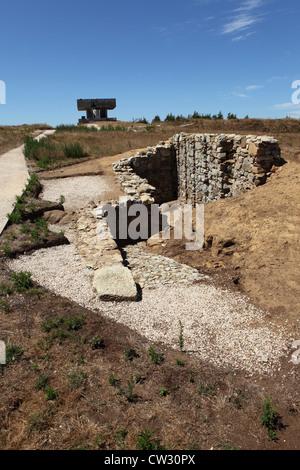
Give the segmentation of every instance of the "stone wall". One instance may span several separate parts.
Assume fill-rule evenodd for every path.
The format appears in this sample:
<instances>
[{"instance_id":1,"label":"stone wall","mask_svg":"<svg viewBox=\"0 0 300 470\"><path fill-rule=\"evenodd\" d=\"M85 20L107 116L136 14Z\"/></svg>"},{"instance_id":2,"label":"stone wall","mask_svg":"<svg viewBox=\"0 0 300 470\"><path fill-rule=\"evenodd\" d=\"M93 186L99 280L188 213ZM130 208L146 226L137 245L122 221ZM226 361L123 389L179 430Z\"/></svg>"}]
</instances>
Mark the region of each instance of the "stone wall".
<instances>
[{"instance_id":1,"label":"stone wall","mask_svg":"<svg viewBox=\"0 0 300 470\"><path fill-rule=\"evenodd\" d=\"M126 194L135 200L138 200L146 204L169 202L177 199L185 203L205 203L222 198L233 196L265 183L273 166L279 166L283 164L278 141L271 137L265 136L251 136L216 134L181 134L173 136L168 142L162 142L155 147L148 148L146 152L137 155L114 164L114 169Z\"/></svg>"},{"instance_id":2,"label":"stone wall","mask_svg":"<svg viewBox=\"0 0 300 470\"><path fill-rule=\"evenodd\" d=\"M172 141L176 149L178 180L178 198L188 203L207 202L222 198L233 196L262 184L265 183L272 167L281 164L280 148L277 140L267 136L255 137L256 136L197 134L180 134L173 137Z\"/></svg>"},{"instance_id":3,"label":"stone wall","mask_svg":"<svg viewBox=\"0 0 300 470\"><path fill-rule=\"evenodd\" d=\"M114 164L114 170L117 175L125 193L130 197L136 200L139 200L145 204L156 202L158 204L177 199L177 172L176 151L174 145L169 142L162 142L155 147L148 147L147 152L138 152L136 156L124 159Z\"/></svg>"}]
</instances>

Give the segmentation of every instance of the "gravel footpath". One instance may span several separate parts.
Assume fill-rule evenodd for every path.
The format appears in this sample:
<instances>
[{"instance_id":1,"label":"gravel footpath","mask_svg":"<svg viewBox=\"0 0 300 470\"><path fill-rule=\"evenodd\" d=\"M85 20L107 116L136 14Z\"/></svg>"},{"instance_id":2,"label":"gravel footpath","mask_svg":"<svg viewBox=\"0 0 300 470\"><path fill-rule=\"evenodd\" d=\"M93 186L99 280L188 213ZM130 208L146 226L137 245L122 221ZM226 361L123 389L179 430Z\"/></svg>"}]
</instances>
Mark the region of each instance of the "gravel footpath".
<instances>
[{"instance_id":1,"label":"gravel footpath","mask_svg":"<svg viewBox=\"0 0 300 470\"><path fill-rule=\"evenodd\" d=\"M279 361L289 343L287 334L281 327L280 331L265 313L251 305L245 297L204 283L191 284L187 286L159 286L151 289L144 288L141 302L107 302L99 301L92 290L89 275L81 266L80 257L73 244L38 250L32 254L22 256L18 259L9 261L10 268L17 272L26 270L33 273L33 279L41 285L58 294L72 300L85 307L102 314L135 330L152 341L162 342L174 348L178 348L179 328L179 319L183 324L184 349L204 361L208 361L217 366L229 366L247 371L250 375L256 372L272 374L279 368Z\"/></svg>"},{"instance_id":2,"label":"gravel footpath","mask_svg":"<svg viewBox=\"0 0 300 470\"><path fill-rule=\"evenodd\" d=\"M92 200L97 199L95 200L105 199L105 193L110 190L110 188L107 183L104 176L98 175L93 176L84 176L61 178L50 180L43 180L41 177L40 181L43 186L43 190L40 196L43 199L50 201L58 201L61 195L65 197L64 207L66 211L71 210L75 210L85 206Z\"/></svg>"}]
</instances>

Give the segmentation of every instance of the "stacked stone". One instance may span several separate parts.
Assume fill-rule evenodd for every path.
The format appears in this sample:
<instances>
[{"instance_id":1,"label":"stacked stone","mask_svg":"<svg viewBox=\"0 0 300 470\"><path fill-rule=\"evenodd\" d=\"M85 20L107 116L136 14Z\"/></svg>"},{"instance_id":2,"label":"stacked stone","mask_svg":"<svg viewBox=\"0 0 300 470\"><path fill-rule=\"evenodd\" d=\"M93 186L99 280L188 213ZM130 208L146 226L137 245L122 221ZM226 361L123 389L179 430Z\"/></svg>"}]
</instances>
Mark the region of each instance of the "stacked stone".
<instances>
[{"instance_id":1,"label":"stacked stone","mask_svg":"<svg viewBox=\"0 0 300 470\"><path fill-rule=\"evenodd\" d=\"M187 204L206 203L222 198L234 196L265 183L273 166L280 166L283 162L277 139L267 136L247 136L231 134L187 134L181 133L173 137L167 142L162 142L155 147L148 147L147 152L139 152L134 156L120 161L114 164L114 169L126 194L135 200L147 204L168 202L178 199Z\"/></svg>"},{"instance_id":2,"label":"stacked stone","mask_svg":"<svg viewBox=\"0 0 300 470\"><path fill-rule=\"evenodd\" d=\"M269 175L272 167L282 164L278 141L268 136L257 137L253 136L245 136L232 134L228 135L222 134L218 135L210 134L180 134L173 137L171 141L175 146L177 158L178 192L179 199L187 203L205 203L222 198L236 195L264 183Z\"/></svg>"},{"instance_id":3,"label":"stacked stone","mask_svg":"<svg viewBox=\"0 0 300 470\"><path fill-rule=\"evenodd\" d=\"M177 180L176 157L174 146L168 142L162 142L154 147L148 147L146 152L139 152L134 156L123 159L113 165L114 170L117 175L125 193L132 198L145 204L160 203L172 200L177 198Z\"/></svg>"}]
</instances>

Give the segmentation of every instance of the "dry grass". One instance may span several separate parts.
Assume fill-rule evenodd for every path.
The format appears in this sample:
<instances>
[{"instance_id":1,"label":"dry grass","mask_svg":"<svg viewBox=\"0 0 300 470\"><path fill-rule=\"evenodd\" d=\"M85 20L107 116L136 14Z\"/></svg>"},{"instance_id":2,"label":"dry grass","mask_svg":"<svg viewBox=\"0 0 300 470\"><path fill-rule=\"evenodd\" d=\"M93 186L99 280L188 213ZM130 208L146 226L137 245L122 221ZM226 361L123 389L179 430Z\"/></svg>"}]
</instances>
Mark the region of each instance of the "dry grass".
<instances>
[{"instance_id":1,"label":"dry grass","mask_svg":"<svg viewBox=\"0 0 300 470\"><path fill-rule=\"evenodd\" d=\"M44 124L35 124L31 125L9 126L0 126L0 155L11 149L16 147L22 145L22 141L24 136L39 130L43 130L50 129L51 126Z\"/></svg>"}]
</instances>

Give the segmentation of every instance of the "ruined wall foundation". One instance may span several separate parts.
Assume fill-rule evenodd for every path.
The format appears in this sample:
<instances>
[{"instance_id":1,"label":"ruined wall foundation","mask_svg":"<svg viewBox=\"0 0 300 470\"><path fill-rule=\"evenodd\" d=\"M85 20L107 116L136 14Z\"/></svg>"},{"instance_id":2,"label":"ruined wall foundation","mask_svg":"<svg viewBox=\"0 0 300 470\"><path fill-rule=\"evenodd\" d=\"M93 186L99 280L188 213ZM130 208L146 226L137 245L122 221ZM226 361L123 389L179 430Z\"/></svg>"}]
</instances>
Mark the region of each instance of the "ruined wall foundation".
<instances>
[{"instance_id":1,"label":"ruined wall foundation","mask_svg":"<svg viewBox=\"0 0 300 470\"><path fill-rule=\"evenodd\" d=\"M266 182L272 168L283 164L280 148L277 140L268 136L247 136L231 134L186 134L182 133L174 136L167 142L161 142L155 147L148 147L147 151L138 153L134 156L120 161L114 164L114 170L119 179L125 193L134 200L147 204L168 202L179 199L183 203L206 203L222 198L234 196L240 193L254 188Z\"/></svg>"}]
</instances>

